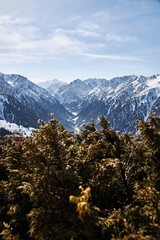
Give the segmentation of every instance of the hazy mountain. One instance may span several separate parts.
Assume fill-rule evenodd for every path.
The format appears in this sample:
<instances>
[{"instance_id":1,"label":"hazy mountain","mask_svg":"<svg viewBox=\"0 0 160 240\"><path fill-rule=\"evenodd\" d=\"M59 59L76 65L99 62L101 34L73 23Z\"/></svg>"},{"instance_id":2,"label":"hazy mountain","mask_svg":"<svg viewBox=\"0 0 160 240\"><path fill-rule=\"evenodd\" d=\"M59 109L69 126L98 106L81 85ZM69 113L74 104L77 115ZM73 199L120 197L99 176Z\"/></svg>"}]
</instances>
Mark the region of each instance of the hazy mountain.
<instances>
[{"instance_id":1,"label":"hazy mountain","mask_svg":"<svg viewBox=\"0 0 160 240\"><path fill-rule=\"evenodd\" d=\"M47 90L51 95L55 94L56 91L59 90L60 87L67 84L67 83L61 81L56 79L47 81L41 82L40 81L37 85Z\"/></svg>"}]
</instances>

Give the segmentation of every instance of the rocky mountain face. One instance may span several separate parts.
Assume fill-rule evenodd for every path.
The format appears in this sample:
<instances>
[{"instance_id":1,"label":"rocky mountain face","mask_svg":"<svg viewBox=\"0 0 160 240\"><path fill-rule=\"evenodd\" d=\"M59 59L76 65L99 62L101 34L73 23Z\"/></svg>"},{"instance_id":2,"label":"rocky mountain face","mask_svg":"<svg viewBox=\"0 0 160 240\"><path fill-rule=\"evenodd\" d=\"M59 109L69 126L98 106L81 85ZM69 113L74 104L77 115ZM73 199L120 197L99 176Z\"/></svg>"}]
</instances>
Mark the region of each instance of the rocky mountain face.
<instances>
[{"instance_id":1,"label":"rocky mountain face","mask_svg":"<svg viewBox=\"0 0 160 240\"><path fill-rule=\"evenodd\" d=\"M111 125L114 129L124 133L135 131L135 127L137 124L136 120L139 118L146 120L151 112L155 112L160 115L160 76L157 75L149 77L130 75L132 76L127 76L114 78L110 80L100 79L90 79L83 81L77 80L59 89L55 94L56 98L60 100L62 104L70 110L76 113L72 121L76 129L81 128L84 123L88 123L92 117L97 125L99 116L103 115L107 117L110 121Z\"/></svg>"},{"instance_id":2,"label":"rocky mountain face","mask_svg":"<svg viewBox=\"0 0 160 240\"><path fill-rule=\"evenodd\" d=\"M40 125L37 123L38 119L42 119L47 122L50 118L50 113L54 113L56 119L64 124L64 126L70 129L72 128L68 120L73 116L69 111L64 108L62 104L54 97L50 94L44 89L38 86L30 81L26 78L22 76L13 74L2 74L1 72L0 77L0 119L6 120L12 123L16 123L16 124L25 126L26 127L34 127L36 128Z\"/></svg>"},{"instance_id":3,"label":"rocky mountain face","mask_svg":"<svg viewBox=\"0 0 160 240\"><path fill-rule=\"evenodd\" d=\"M146 120L151 112L155 111L158 115L160 110L159 100L160 92L160 76L155 76L148 78L142 76L136 77L138 76L128 76L130 77L121 80L120 78L112 80L107 90L106 88L106 92L102 97L98 94L95 96L98 98L93 101L91 100L88 105L80 111L77 117L76 124L77 126L81 126L81 122L86 122L86 119L84 118L84 114L86 111L87 121L91 118L95 119L96 124L98 122L98 118L101 114L107 117L109 120L113 129L117 130L124 133L135 131L135 127L137 124L136 120L139 118Z\"/></svg>"},{"instance_id":4,"label":"rocky mountain face","mask_svg":"<svg viewBox=\"0 0 160 240\"><path fill-rule=\"evenodd\" d=\"M93 78L95 79L88 79L83 81L79 79L77 79L70 83L59 88L59 89L54 95L63 105L71 111L76 113L80 111L81 103L83 102L84 104L84 100L92 90L99 86L99 87L104 86L102 87L107 87L108 85L108 81L105 79L97 79Z\"/></svg>"},{"instance_id":5,"label":"rocky mountain face","mask_svg":"<svg viewBox=\"0 0 160 240\"><path fill-rule=\"evenodd\" d=\"M100 115L107 117L110 122L113 129L125 133L135 131L136 121L139 118L146 120L153 110L159 115L160 113L160 76L156 75L149 77L131 75L127 76L114 78L110 80L92 78L83 81L78 79L68 84L64 84L58 87L55 87L52 91L53 97L48 91L44 90L50 87L51 82L44 82L42 88L31 82L27 79L19 75L10 75L0 74L0 119L1 119L27 127L37 127L37 120L42 119L47 122L50 118L49 115L53 112L57 120L63 123L64 126L69 130L74 130L78 131L82 127L84 123L88 123L93 118L97 126Z\"/></svg>"}]
</instances>

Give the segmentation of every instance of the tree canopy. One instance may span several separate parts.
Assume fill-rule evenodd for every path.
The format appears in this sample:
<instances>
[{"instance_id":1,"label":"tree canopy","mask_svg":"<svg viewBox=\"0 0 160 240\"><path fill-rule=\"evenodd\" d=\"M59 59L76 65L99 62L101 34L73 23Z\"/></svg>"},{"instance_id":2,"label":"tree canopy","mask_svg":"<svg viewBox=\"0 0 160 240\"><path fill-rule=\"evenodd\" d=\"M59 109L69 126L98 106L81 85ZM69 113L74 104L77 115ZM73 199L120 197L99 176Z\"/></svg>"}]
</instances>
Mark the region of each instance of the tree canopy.
<instances>
[{"instance_id":1,"label":"tree canopy","mask_svg":"<svg viewBox=\"0 0 160 240\"><path fill-rule=\"evenodd\" d=\"M39 129L32 132L32 137L26 138L19 134L16 136L11 135L0 141L0 239L9 240L95 240L119 239L121 240L144 239L158 239L160 235L160 117L152 114L146 122L140 118L136 135L122 134L114 131L105 117L101 116L99 124L100 130L96 129L95 125L93 120L82 129L79 134L75 135L71 132L68 132L51 114L51 120L47 123L40 121L41 125Z\"/></svg>"}]
</instances>

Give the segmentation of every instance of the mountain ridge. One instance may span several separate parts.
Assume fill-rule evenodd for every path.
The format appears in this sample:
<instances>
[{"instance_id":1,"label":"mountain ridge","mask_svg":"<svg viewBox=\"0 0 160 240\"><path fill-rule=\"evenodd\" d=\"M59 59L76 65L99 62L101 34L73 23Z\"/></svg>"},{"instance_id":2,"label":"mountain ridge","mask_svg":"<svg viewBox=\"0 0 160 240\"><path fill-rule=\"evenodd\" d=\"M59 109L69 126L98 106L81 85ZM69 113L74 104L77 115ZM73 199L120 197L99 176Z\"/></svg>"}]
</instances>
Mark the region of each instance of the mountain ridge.
<instances>
[{"instance_id":1,"label":"mountain ridge","mask_svg":"<svg viewBox=\"0 0 160 240\"><path fill-rule=\"evenodd\" d=\"M38 119L43 119L44 121L48 121L52 112L54 113L56 118L61 122L68 128L70 128L68 120L72 115L60 102L47 91L30 81L26 78L20 75L14 74L6 74L0 73L0 107L1 105L0 112L0 118L7 121L28 127L39 127L38 122L37 124Z\"/></svg>"},{"instance_id":2,"label":"mountain ridge","mask_svg":"<svg viewBox=\"0 0 160 240\"><path fill-rule=\"evenodd\" d=\"M143 76L135 76L125 82L121 83L114 88L109 88L103 96L98 98L99 94L93 101L88 100L89 104L79 112L77 116L76 125L81 127L81 122L86 123L92 118L94 119L96 124L98 123L98 118L101 113L108 118L111 123L111 126L116 130L123 132L129 132L135 130L136 123L136 119L141 118L147 120L148 116L152 113L153 110L158 113L160 106L157 104L156 108L152 109L156 102L159 98L160 94L160 76L159 75L146 78ZM88 116L86 120L84 116Z\"/></svg>"},{"instance_id":3,"label":"mountain ridge","mask_svg":"<svg viewBox=\"0 0 160 240\"><path fill-rule=\"evenodd\" d=\"M107 117L110 122L113 129L125 133L135 131L136 119L140 118L147 120L148 117L153 111L160 115L160 75L154 75L150 77L131 75L120 77L116 77L109 80L98 78L91 78L84 80L77 79L67 84L64 84L53 90L52 95L45 89L55 80L45 82L49 85L45 85L44 81L43 89L22 76L13 74L4 74L0 73L0 87L1 91L0 98L0 118L9 121L14 122L20 125L35 127L35 119L40 118L48 122L50 113L54 112L56 119L61 122L69 130L76 130L77 131L92 119L94 119L96 125L98 124L98 120L101 115ZM30 126L25 120L26 117L30 118ZM25 114L25 117L21 115L24 110ZM5 94L2 93L5 88ZM33 117L33 123L31 120Z\"/></svg>"}]
</instances>

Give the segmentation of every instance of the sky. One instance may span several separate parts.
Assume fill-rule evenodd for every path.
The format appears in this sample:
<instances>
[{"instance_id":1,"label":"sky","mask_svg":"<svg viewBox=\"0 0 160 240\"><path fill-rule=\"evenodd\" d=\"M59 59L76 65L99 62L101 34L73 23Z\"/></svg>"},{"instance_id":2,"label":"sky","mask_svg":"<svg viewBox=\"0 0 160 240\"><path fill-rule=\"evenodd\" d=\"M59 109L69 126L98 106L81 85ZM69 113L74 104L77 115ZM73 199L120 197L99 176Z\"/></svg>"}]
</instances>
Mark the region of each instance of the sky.
<instances>
[{"instance_id":1,"label":"sky","mask_svg":"<svg viewBox=\"0 0 160 240\"><path fill-rule=\"evenodd\" d=\"M8 74L14 73L22 75L36 83L47 80L58 79L62 81L69 82L75 79L100 78L110 79L117 76L132 75L132 74L149 76L160 73L160 0L0 0L0 72Z\"/></svg>"}]
</instances>

